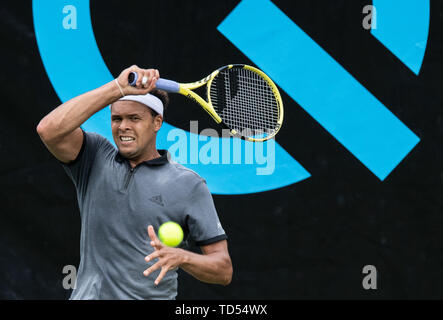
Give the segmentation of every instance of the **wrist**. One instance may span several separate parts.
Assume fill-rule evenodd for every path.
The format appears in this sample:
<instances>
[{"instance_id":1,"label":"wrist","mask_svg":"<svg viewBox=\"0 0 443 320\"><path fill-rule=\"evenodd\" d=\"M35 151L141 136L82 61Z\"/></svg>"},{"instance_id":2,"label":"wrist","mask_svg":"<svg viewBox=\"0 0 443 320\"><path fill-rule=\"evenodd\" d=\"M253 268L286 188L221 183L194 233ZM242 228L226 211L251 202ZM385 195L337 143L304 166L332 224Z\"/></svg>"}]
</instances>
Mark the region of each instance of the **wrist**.
<instances>
[{"instance_id":1,"label":"wrist","mask_svg":"<svg viewBox=\"0 0 443 320\"><path fill-rule=\"evenodd\" d=\"M180 250L180 266L188 264L190 259L189 251L179 248L176 250Z\"/></svg>"},{"instance_id":2,"label":"wrist","mask_svg":"<svg viewBox=\"0 0 443 320\"><path fill-rule=\"evenodd\" d=\"M114 81L119 90L121 94L121 97L124 97L125 95L125 94L122 87L119 82L117 77L115 80L114 78Z\"/></svg>"},{"instance_id":3,"label":"wrist","mask_svg":"<svg viewBox=\"0 0 443 320\"><path fill-rule=\"evenodd\" d=\"M120 99L122 96L122 94L119 89L117 85L114 80L113 80L109 82L102 87L101 88L104 92L103 91L103 96L107 97L107 104L111 104L116 101Z\"/></svg>"}]
</instances>

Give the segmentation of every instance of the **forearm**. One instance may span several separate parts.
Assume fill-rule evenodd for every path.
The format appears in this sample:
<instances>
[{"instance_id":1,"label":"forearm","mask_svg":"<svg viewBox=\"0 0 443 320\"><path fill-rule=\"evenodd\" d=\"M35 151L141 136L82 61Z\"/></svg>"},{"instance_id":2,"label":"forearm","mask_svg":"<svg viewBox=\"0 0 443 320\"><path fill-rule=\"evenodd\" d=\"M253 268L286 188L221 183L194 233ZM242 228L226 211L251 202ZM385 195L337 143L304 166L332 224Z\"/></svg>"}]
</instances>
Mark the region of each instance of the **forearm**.
<instances>
[{"instance_id":1,"label":"forearm","mask_svg":"<svg viewBox=\"0 0 443 320\"><path fill-rule=\"evenodd\" d=\"M231 282L232 274L232 266L230 258L226 254L217 252L208 254L199 254L185 250L183 250L183 261L180 267L185 271L201 281L216 284L227 285Z\"/></svg>"},{"instance_id":2,"label":"forearm","mask_svg":"<svg viewBox=\"0 0 443 320\"><path fill-rule=\"evenodd\" d=\"M113 80L103 86L76 97L66 102L59 106L42 119L39 125L41 132L45 133L45 137L47 140L51 140L65 137L76 129L94 114L108 105L116 101L121 97L121 93L117 85Z\"/></svg>"}]
</instances>

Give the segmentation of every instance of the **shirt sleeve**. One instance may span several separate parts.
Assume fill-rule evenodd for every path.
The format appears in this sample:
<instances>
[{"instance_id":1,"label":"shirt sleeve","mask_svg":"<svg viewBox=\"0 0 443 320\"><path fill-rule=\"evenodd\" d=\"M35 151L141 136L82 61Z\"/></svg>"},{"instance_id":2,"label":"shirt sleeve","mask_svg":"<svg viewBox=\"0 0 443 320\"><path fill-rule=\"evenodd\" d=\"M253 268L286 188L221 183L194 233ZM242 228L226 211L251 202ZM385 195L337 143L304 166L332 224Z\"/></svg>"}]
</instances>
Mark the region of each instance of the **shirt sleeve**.
<instances>
[{"instance_id":1,"label":"shirt sleeve","mask_svg":"<svg viewBox=\"0 0 443 320\"><path fill-rule=\"evenodd\" d=\"M95 157L100 147L103 143L104 137L94 133L90 133L83 131L83 140L81 149L77 157L74 161L68 163L60 162L66 172L73 182L80 196L85 194L87 188L89 177L90 172L94 162Z\"/></svg>"},{"instance_id":2,"label":"shirt sleeve","mask_svg":"<svg viewBox=\"0 0 443 320\"><path fill-rule=\"evenodd\" d=\"M210 193L205 181L201 179L192 190L188 198L188 204L185 209L187 224L191 238L194 240L197 246L201 246L211 244L228 238L221 224L215 208L211 193Z\"/></svg>"}]
</instances>

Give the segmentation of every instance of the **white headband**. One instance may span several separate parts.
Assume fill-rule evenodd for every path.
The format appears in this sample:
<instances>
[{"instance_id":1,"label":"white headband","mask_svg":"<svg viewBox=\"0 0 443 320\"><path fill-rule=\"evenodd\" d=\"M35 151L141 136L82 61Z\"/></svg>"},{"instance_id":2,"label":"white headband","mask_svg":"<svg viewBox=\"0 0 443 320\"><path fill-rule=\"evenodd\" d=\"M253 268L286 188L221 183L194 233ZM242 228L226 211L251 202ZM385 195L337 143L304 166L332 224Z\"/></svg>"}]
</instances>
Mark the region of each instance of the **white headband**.
<instances>
[{"instance_id":1,"label":"white headband","mask_svg":"<svg viewBox=\"0 0 443 320\"><path fill-rule=\"evenodd\" d=\"M163 116L163 111L164 107L162 102L160 99L155 96L148 93L149 94L143 95L128 95L123 97L118 100L121 101L135 101L145 105L150 108L152 109L162 116Z\"/></svg>"}]
</instances>

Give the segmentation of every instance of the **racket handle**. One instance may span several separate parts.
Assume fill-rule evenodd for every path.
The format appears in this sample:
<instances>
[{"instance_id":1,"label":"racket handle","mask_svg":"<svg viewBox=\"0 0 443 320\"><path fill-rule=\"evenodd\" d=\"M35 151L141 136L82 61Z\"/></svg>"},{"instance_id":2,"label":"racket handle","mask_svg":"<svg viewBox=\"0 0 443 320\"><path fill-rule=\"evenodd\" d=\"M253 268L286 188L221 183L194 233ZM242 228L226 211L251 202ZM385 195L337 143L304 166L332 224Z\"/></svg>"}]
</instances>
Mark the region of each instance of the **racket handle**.
<instances>
[{"instance_id":1,"label":"racket handle","mask_svg":"<svg viewBox=\"0 0 443 320\"><path fill-rule=\"evenodd\" d=\"M175 93L179 92L180 88L180 86L177 82L170 80L159 78L156 83L156 88L162 90L166 90L164 91ZM128 77L128 81L129 85L134 86L135 86L136 82L138 78L138 74L135 72L131 72Z\"/></svg>"},{"instance_id":2,"label":"racket handle","mask_svg":"<svg viewBox=\"0 0 443 320\"><path fill-rule=\"evenodd\" d=\"M166 92L178 93L180 89L180 87L179 83L175 82L175 81L159 78L156 83L156 88L161 90L168 91Z\"/></svg>"}]
</instances>

